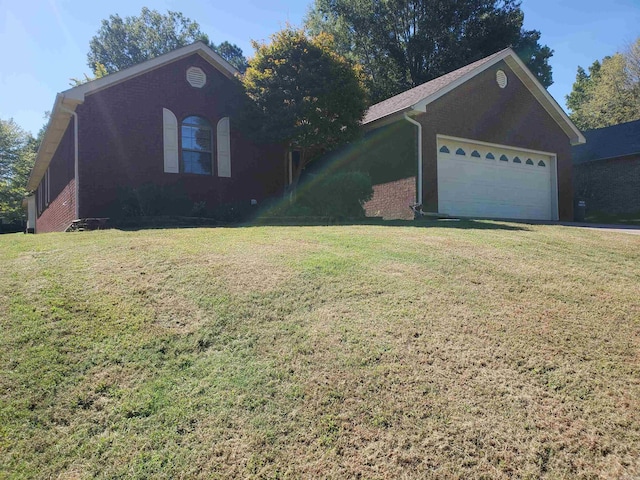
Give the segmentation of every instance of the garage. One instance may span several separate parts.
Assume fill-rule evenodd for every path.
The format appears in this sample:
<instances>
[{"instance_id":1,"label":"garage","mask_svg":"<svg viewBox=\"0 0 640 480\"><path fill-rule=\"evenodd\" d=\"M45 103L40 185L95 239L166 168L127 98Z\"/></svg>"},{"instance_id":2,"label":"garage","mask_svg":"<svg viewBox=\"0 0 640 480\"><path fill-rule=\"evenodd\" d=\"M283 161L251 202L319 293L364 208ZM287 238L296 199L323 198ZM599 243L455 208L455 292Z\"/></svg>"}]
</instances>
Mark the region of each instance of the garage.
<instances>
[{"instance_id":1,"label":"garage","mask_svg":"<svg viewBox=\"0 0 640 480\"><path fill-rule=\"evenodd\" d=\"M438 136L437 153L438 202L440 214L466 217L548 220L558 220L555 160L555 154L525 149L519 149L506 146L466 140L452 137Z\"/></svg>"},{"instance_id":2,"label":"garage","mask_svg":"<svg viewBox=\"0 0 640 480\"><path fill-rule=\"evenodd\" d=\"M455 217L555 221L573 221L573 174L571 147L585 143L585 138L558 104L512 49L506 49L387 99L370 107L363 121L367 134L366 148L359 152L363 165L373 165L381 144L399 153L388 155L386 162L375 162L376 166L381 165L397 174L394 183L374 184L371 214L386 219L412 219L415 211L432 216L447 215ZM410 168L398 169L402 141L417 146ZM395 127L402 122L412 127L414 133L413 140L396 134ZM405 185L415 185L415 201L410 201Z\"/></svg>"}]
</instances>

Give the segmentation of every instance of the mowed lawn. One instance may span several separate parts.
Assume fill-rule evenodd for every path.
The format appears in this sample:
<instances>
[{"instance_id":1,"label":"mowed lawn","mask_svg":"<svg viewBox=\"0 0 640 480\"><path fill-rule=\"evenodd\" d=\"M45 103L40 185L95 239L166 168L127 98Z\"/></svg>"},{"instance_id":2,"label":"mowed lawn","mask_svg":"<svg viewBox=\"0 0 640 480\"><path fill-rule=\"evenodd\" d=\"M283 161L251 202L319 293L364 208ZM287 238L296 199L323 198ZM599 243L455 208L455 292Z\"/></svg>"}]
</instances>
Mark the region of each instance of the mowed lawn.
<instances>
[{"instance_id":1,"label":"mowed lawn","mask_svg":"<svg viewBox=\"0 0 640 480\"><path fill-rule=\"evenodd\" d=\"M265 227L97 232L0 236L0 478L640 478L640 236L601 231L488 222L444 223L428 227L396 226Z\"/></svg>"}]
</instances>

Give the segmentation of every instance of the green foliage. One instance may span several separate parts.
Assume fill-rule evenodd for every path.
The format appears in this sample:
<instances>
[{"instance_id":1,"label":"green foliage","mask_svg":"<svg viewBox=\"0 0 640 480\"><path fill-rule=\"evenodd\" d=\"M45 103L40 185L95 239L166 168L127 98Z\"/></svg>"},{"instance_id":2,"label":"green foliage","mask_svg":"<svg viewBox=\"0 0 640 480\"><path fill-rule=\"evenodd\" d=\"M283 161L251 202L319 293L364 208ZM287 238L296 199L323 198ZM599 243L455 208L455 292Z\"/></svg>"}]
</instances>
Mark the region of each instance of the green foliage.
<instances>
[{"instance_id":1,"label":"green foliage","mask_svg":"<svg viewBox=\"0 0 640 480\"><path fill-rule=\"evenodd\" d=\"M605 57L601 62L596 60L589 68L588 73L579 65L572 91L566 98L572 121L581 129L589 129L600 128L640 119L640 37L628 48L626 52Z\"/></svg>"},{"instance_id":2,"label":"green foliage","mask_svg":"<svg viewBox=\"0 0 640 480\"><path fill-rule=\"evenodd\" d=\"M225 41L217 45L212 45L212 48L241 73L245 72L248 65L246 57L244 56L241 48L234 44Z\"/></svg>"},{"instance_id":3,"label":"green foliage","mask_svg":"<svg viewBox=\"0 0 640 480\"><path fill-rule=\"evenodd\" d=\"M357 0L316 0L306 19L306 29L313 34L327 32L335 37L337 52L363 65L372 101L376 102L440 76L509 46L513 46L520 56L545 87L552 84L551 68L547 62L553 53L548 47L539 45L540 31L523 29L524 15L517 0L467 0L454 2L439 0L379 0L368 2Z\"/></svg>"},{"instance_id":4,"label":"green foliage","mask_svg":"<svg viewBox=\"0 0 640 480\"><path fill-rule=\"evenodd\" d=\"M294 184L304 166L325 151L335 148L358 137L360 133L359 125L366 107L366 99L358 69L344 58L333 51L332 39L325 34L309 39L302 31L288 28L273 35L269 44L254 43L255 55L250 61L243 82L248 96L254 101L249 103L247 119L259 140L282 143L301 152L301 160L294 176Z\"/></svg>"},{"instance_id":5,"label":"green foliage","mask_svg":"<svg viewBox=\"0 0 640 480\"><path fill-rule=\"evenodd\" d=\"M184 187L179 184L164 186L153 184L146 184L136 188L120 187L118 194L120 215L113 215L117 218L156 217L195 217L213 219L218 222L225 224L236 223L244 220L249 217L253 209L249 202L234 202L210 207L203 201L192 202L189 198Z\"/></svg>"},{"instance_id":6,"label":"green foliage","mask_svg":"<svg viewBox=\"0 0 640 480\"><path fill-rule=\"evenodd\" d=\"M84 78L74 78L76 77L70 78L69 86L75 87L83 84L103 77L107 75L108 73L105 66L97 61L93 67L94 76L90 76L86 74L83 74Z\"/></svg>"},{"instance_id":7,"label":"green foliage","mask_svg":"<svg viewBox=\"0 0 640 480\"><path fill-rule=\"evenodd\" d=\"M330 175L323 177L311 176L299 188L292 203L284 205L271 214L277 216L314 217L327 217L335 219L351 219L364 218L365 212L363 207L364 203L371 199L373 195L372 181L368 175L361 172L350 171Z\"/></svg>"},{"instance_id":8,"label":"green foliage","mask_svg":"<svg viewBox=\"0 0 640 480\"><path fill-rule=\"evenodd\" d=\"M193 203L189 200L185 191L179 186L164 186L153 184L145 184L138 188L124 187L120 188L118 194L120 205L120 209L124 217L154 216L163 215L187 215L193 207Z\"/></svg>"},{"instance_id":9,"label":"green foliage","mask_svg":"<svg viewBox=\"0 0 640 480\"><path fill-rule=\"evenodd\" d=\"M97 35L91 39L88 57L88 65L97 76L100 72L101 65L106 73L112 73L132 66L197 41L202 41L210 46L224 58L241 71L246 63L241 48L227 42L216 45L210 42L208 36L200 30L199 24L178 12L170 11L165 14L143 7L139 16L121 17L116 13L103 21Z\"/></svg>"},{"instance_id":10,"label":"green foliage","mask_svg":"<svg viewBox=\"0 0 640 480\"><path fill-rule=\"evenodd\" d=\"M23 220L25 215L22 205L22 201L26 194L26 186L30 171L33 165L37 148L37 142L31 135L22 129L11 119L7 121L0 119L0 216L6 223Z\"/></svg>"}]
</instances>

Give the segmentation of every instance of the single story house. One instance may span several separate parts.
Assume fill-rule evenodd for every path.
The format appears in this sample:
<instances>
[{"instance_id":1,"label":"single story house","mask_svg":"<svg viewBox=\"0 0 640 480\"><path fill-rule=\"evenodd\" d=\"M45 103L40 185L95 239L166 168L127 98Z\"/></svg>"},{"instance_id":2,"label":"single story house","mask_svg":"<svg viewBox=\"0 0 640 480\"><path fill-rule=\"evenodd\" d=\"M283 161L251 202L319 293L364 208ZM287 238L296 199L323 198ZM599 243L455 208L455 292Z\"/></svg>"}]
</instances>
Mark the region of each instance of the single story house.
<instances>
[{"instance_id":1,"label":"single story house","mask_svg":"<svg viewBox=\"0 0 640 480\"><path fill-rule=\"evenodd\" d=\"M236 70L203 43L199 42L58 94L27 188L34 193L28 198L29 224L36 232L63 231L76 219L114 216L119 213L119 193L123 187L135 188L145 184L182 186L192 201L213 205L234 202L257 202L282 195L291 179L292 153L279 146L256 145L233 125L241 100ZM573 188L571 147L586 141L561 108L510 48L485 58L370 107L362 123L367 132L364 139L335 154L337 168L358 169L369 173L374 184L374 198L365 205L368 215L390 218L413 218L411 206L420 205L423 211L454 216L516 219L573 220ZM348 152L346 161L338 158Z\"/></svg>"},{"instance_id":2,"label":"single story house","mask_svg":"<svg viewBox=\"0 0 640 480\"><path fill-rule=\"evenodd\" d=\"M576 200L585 200L588 211L609 214L631 214L640 213L640 120L638 120L613 126L583 132L588 143L573 148L574 175L574 185Z\"/></svg>"}]
</instances>

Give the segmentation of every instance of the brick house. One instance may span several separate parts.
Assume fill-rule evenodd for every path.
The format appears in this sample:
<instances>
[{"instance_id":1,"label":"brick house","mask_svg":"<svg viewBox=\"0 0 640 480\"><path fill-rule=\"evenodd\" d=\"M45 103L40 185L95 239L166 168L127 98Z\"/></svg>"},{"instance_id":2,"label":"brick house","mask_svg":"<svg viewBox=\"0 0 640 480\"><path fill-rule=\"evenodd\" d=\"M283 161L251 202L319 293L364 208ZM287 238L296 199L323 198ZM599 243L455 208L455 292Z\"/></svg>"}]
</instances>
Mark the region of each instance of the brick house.
<instances>
[{"instance_id":1,"label":"brick house","mask_svg":"<svg viewBox=\"0 0 640 480\"><path fill-rule=\"evenodd\" d=\"M217 205L232 202L259 202L282 194L290 181L293 157L280 146L255 145L233 125L241 100L236 70L203 43L195 43L122 71L60 93L56 98L51 118L28 183L29 226L39 232L65 230L75 218L112 217L119 213L118 191L123 187L135 188L147 184L183 187L191 201ZM365 205L367 215L387 218L414 218L410 205L420 205L423 211L454 216L518 219L573 220L573 188L571 147L586 141L564 112L511 49L507 49L379 103L369 108L363 121L365 138L329 156L335 167L368 172L374 184L374 198Z\"/></svg>"},{"instance_id":2,"label":"brick house","mask_svg":"<svg viewBox=\"0 0 640 480\"><path fill-rule=\"evenodd\" d=\"M571 146L584 143L585 139L560 107L511 49L506 49L372 106L363 121L367 133L362 141L344 151L330 161L347 163L349 168L368 171L374 183L374 198L365 206L368 215L381 216L386 219L413 219L411 204L419 204L425 213L465 217L552 220L573 220L573 188Z\"/></svg>"},{"instance_id":3,"label":"brick house","mask_svg":"<svg viewBox=\"0 0 640 480\"><path fill-rule=\"evenodd\" d=\"M118 216L121 212L119 197L123 187L136 188L149 184L181 188L193 203L204 202L210 207L230 203L258 203L283 192L287 176L284 147L256 145L234 126L234 117L238 112L242 98L236 70L204 43L197 42L135 66L67 90L57 95L46 132L27 186L33 194L27 199L29 226L37 232L65 231L75 219Z\"/></svg>"},{"instance_id":4,"label":"brick house","mask_svg":"<svg viewBox=\"0 0 640 480\"><path fill-rule=\"evenodd\" d=\"M640 213L640 120L603 128L585 131L586 144L574 147L573 151L575 195L577 199L586 201L588 211L609 214L631 214Z\"/></svg>"}]
</instances>

